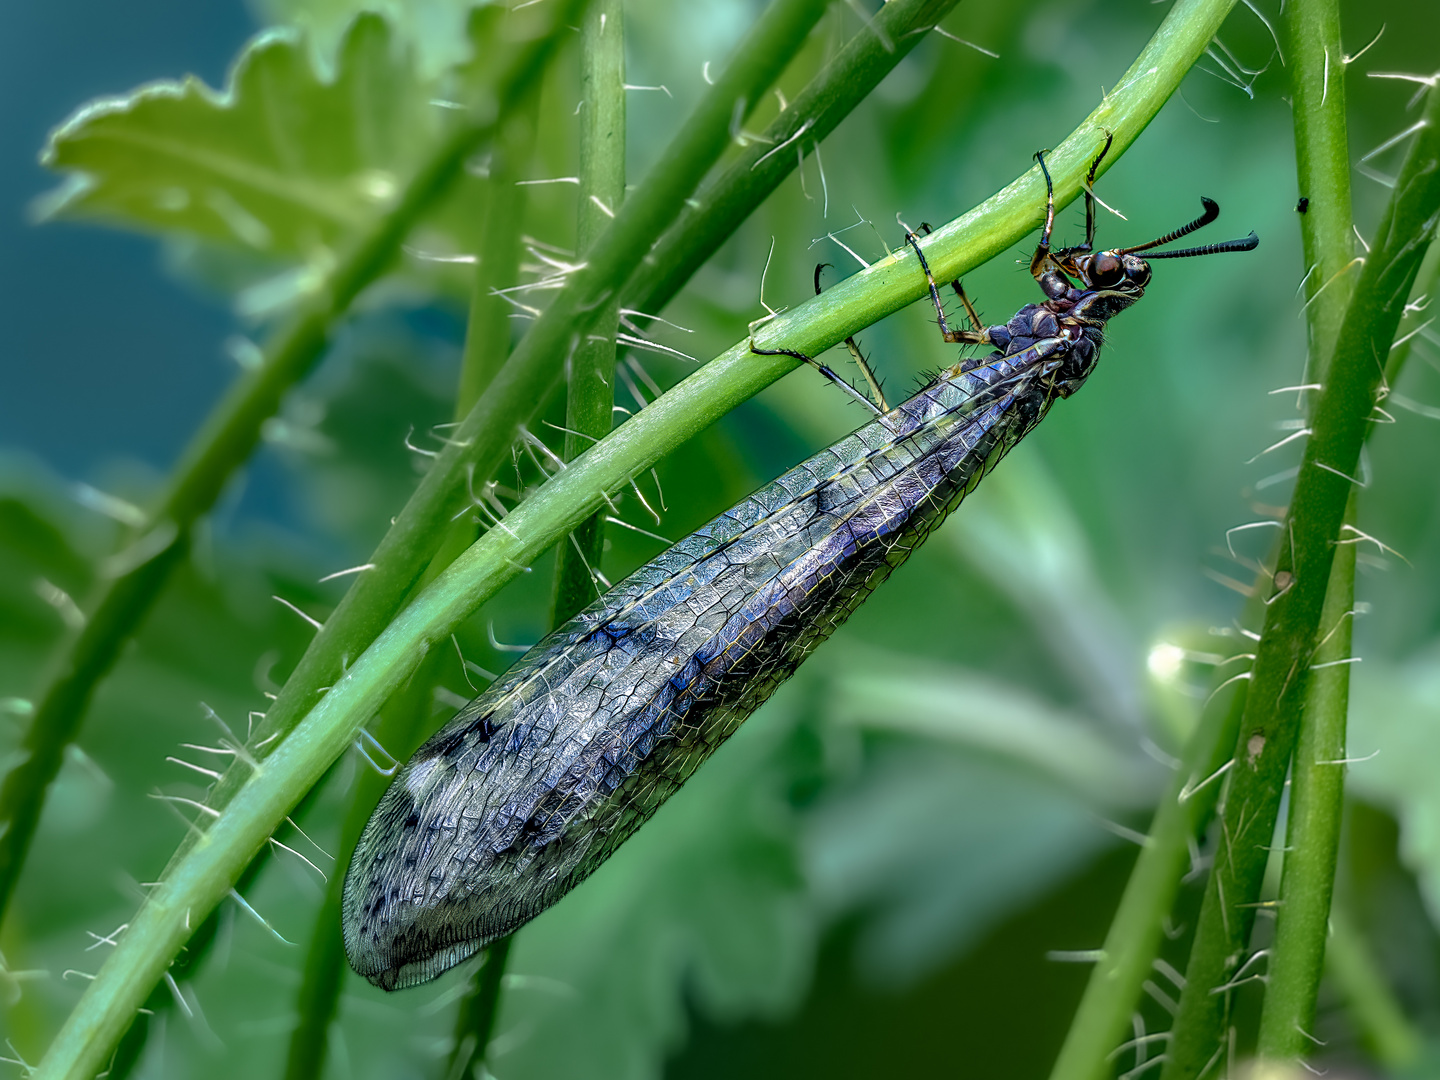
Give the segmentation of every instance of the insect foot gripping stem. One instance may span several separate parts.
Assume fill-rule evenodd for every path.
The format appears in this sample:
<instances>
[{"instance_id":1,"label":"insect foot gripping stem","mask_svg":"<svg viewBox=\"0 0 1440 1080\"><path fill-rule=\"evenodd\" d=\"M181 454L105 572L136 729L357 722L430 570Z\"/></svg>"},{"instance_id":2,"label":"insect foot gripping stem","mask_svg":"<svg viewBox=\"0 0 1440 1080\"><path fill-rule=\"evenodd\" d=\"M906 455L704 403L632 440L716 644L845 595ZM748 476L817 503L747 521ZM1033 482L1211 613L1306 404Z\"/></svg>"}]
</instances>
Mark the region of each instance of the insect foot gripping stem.
<instances>
[{"instance_id":1,"label":"insect foot gripping stem","mask_svg":"<svg viewBox=\"0 0 1440 1080\"><path fill-rule=\"evenodd\" d=\"M918 237L911 237L947 340L993 347L943 370L913 396L772 482L635 572L537 645L438 732L401 768L364 830L344 882L342 913L346 951L357 972L392 991L432 979L543 911L605 862L935 528L1057 401L1079 389L1097 361L1107 320L1143 297L1153 259L1249 249L1255 238L1181 251L1150 251L1213 220L1219 209L1207 199L1201 218L1147 245L1096 252L1092 206L1084 245L1052 250L1048 226L1031 264L1046 299L1023 308L1003 326L950 331ZM815 364L811 356L770 349Z\"/></svg>"}]
</instances>

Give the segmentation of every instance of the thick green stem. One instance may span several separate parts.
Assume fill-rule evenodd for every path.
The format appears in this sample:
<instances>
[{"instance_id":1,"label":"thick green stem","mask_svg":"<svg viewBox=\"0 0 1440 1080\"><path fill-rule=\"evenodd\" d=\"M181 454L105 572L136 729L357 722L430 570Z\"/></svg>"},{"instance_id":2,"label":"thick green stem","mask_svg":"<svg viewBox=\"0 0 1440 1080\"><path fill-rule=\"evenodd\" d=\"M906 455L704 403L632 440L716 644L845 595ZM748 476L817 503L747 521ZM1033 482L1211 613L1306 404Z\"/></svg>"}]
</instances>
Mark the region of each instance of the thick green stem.
<instances>
[{"instance_id":1,"label":"thick green stem","mask_svg":"<svg viewBox=\"0 0 1440 1080\"><path fill-rule=\"evenodd\" d=\"M1315 649L1291 770L1291 797L1276 926L1257 1047L1263 1068L1287 1069L1316 1047L1311 1034L1323 966L1343 811L1343 784L1350 669L1356 545L1344 542L1336 551L1320 619L1321 636ZM1306 314L1309 333L1309 369L1320 382L1326 375L1357 275L1348 271L1352 249L1348 147L1344 106L1345 86L1338 0L1298 0L1286 17L1300 190L1309 198L1308 211L1300 217L1307 276ZM1344 522L1355 525L1356 492L1351 491Z\"/></svg>"},{"instance_id":2,"label":"thick green stem","mask_svg":"<svg viewBox=\"0 0 1440 1080\"><path fill-rule=\"evenodd\" d=\"M1247 949L1285 777L1294 748L1316 643L1323 634L1321 619L1337 541L1383 375L1383 364L1440 213L1440 93L1429 91L1424 120L1401 171L1393 197L1357 282L1315 412L1311 431L1282 533L1282 543L1227 788L1218 848L1199 920L1163 1080L1198 1077L1225 1040L1227 988L1247 960Z\"/></svg>"},{"instance_id":3,"label":"thick green stem","mask_svg":"<svg viewBox=\"0 0 1440 1080\"><path fill-rule=\"evenodd\" d=\"M362 239L326 285L267 350L265 361L233 386L185 451L149 524L118 560L130 564L102 587L84 627L61 647L51 665L22 749L23 756L0 787L0 920L8 906L49 787L63 759L64 748L74 740L96 685L104 677L184 555L196 520L210 510L234 470L254 452L264 421L274 415L285 392L312 368L326 348L332 329L359 293L386 271L415 222L444 196L460 173L466 159L495 132L498 117L506 116L518 97L532 85L559 35L552 27L566 22L562 12L557 20L542 22L543 36L534 37L538 24L524 17L513 22L531 39L517 44L468 120L458 125L416 173L393 210Z\"/></svg>"},{"instance_id":4,"label":"thick green stem","mask_svg":"<svg viewBox=\"0 0 1440 1080\"><path fill-rule=\"evenodd\" d=\"M219 902L286 813L351 742L362 724L405 682L431 648L448 646L447 638L481 603L640 471L795 366L791 358L754 355L747 340L705 366L593 447L512 512L504 529L492 529L396 616L247 779L202 837L173 862L63 1026L39 1070L40 1077L85 1079L102 1065L111 1047L195 925ZM1115 153L1128 146L1162 106L1214 33L1230 5L1228 0L1180 0L1125 78L1049 159L1061 206L1078 195L1089 161L1109 130L1115 137ZM913 254L903 249L772 322L763 341L815 353L925 294L924 280ZM1017 243L1042 218L1043 182L1034 167L1004 190L927 238L927 253L942 276L955 276Z\"/></svg>"},{"instance_id":5,"label":"thick green stem","mask_svg":"<svg viewBox=\"0 0 1440 1080\"><path fill-rule=\"evenodd\" d=\"M577 250L586 254L622 204L625 188L626 114L622 0L593 0L581 29L580 179L577 230ZM612 429L615 398L616 337L621 302L618 291L605 305L569 363L563 459L572 461ZM598 597L601 590L598 576L604 544L604 513L599 511L583 522L557 550L552 620L556 626Z\"/></svg>"}]
</instances>

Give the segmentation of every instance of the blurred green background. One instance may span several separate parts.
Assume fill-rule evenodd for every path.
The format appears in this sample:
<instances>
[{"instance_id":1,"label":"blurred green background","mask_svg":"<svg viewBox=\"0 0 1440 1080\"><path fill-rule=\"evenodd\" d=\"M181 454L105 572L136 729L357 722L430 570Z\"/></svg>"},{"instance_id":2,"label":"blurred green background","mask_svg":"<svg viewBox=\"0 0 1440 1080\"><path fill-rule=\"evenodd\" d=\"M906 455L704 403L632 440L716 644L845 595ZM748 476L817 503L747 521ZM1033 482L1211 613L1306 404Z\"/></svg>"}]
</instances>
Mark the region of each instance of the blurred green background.
<instances>
[{"instance_id":1,"label":"blurred green background","mask_svg":"<svg viewBox=\"0 0 1440 1080\"><path fill-rule=\"evenodd\" d=\"M1099 946L1169 762L1209 693L1209 669L1269 535L1225 532L1285 504L1299 448L1260 452L1292 430L1305 359L1294 168L1285 73L1263 19L1242 6L1175 98L1104 180L1101 243L1140 243L1193 217L1203 193L1224 207L1213 240L1258 231L1254 254L1158 265L1145 301L1115 321L1100 369L610 864L518 935L488 1068L498 1077L1045 1076L1089 970L1066 954ZM112 6L72 0L0 12L0 72L10 104L0 119L0 306L0 700L0 749L13 749L37 669L116 540L96 490L143 505L247 350L292 297L307 261L173 230L140 237L70 220L34 224L37 199L62 180L33 164L45 132L90 98L194 71L215 87L253 32L289 26L298 55L328 72L356 4L341 0ZM97 700L51 798L1 943L0 1018L15 1057L34 1062L101 961L101 938L126 921L186 827L154 793L198 798L205 778L171 761L216 738L206 705L239 731L303 650L311 630L272 595L324 618L345 586L319 577L365 560L425 464L404 442L451 418L467 273L425 258L455 240L438 228L417 237L401 271L364 298L323 367L296 391ZM1167 9L1142 2L971 2L943 24L999 59L932 33L824 145L713 258L669 309L655 339L703 361L741 337L764 299L777 308L806 298L816 261L848 275L858 264L828 233L869 261L902 239L897 221L947 221L1003 186L1075 125L1132 61ZM1440 785L1440 516L1436 512L1440 354L1427 333L1396 392L1408 404L1370 442L1360 523L1393 550L1362 549L1352 726L1355 767L1341 890L1415 1025L1431 1034L1440 1020ZM271 1076L281 1068L320 880L311 868L281 852L245 894L274 932L227 903L213 955L154 1032L134 1076ZM864 418L857 408L802 369L661 464L662 534L677 538ZM630 95L629 176L641 177L761 6L744 0L627 4L628 72ZM438 1077L467 971L392 997L347 978L327 1076ZM1347 47L1384 35L1348 72L1353 158L1409 126L1411 84L1367 76L1436 68L1440 13L1433 4L1385 0L1347 8ZM461 641L468 659L496 671L548 628L548 557L477 616ZM464 54L458 0L383 4L416 101ZM860 335L893 400L954 356L920 306ZM574 50L546 85L533 178L574 175ZM1025 244L966 278L986 321L1001 322L1035 295ZM309 836L333 853L347 788L364 761L351 754L296 814ZM574 244L574 187L531 186L525 233L564 250ZM1321 1000L1322 1061L1363 1072L1368 1053L1338 990ZM781 84L791 96L862 23L855 10L836 4ZM616 401L632 412L693 368L686 360L637 352ZM658 540L612 528L603 570L613 581L659 551ZM1358 231L1373 229L1387 189L1355 173ZM1155 1031L1178 989L1158 971L1143 1019ZM435 726L471 691L456 668L436 699ZM1075 208L1062 215L1061 239L1080 238ZM1399 163L1394 150L1367 163L1382 175ZM632 500L626 518L657 530Z\"/></svg>"}]
</instances>

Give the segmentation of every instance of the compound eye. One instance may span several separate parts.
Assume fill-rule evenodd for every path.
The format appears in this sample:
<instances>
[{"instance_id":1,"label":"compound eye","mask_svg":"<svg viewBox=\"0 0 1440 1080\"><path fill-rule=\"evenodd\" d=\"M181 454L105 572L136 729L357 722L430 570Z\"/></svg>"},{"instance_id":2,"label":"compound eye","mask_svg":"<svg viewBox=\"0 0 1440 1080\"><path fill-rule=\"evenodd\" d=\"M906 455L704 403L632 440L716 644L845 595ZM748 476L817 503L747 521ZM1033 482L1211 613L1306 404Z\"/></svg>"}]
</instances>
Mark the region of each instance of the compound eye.
<instances>
[{"instance_id":1,"label":"compound eye","mask_svg":"<svg viewBox=\"0 0 1440 1080\"><path fill-rule=\"evenodd\" d=\"M1108 252L1100 252L1090 260L1089 276L1092 287L1103 288L1113 287L1121 282L1125 276L1125 269L1120 259Z\"/></svg>"},{"instance_id":2,"label":"compound eye","mask_svg":"<svg viewBox=\"0 0 1440 1080\"><path fill-rule=\"evenodd\" d=\"M1128 275L1132 283L1143 289L1151 279L1151 269L1148 263L1140 259L1130 258L1134 265L1129 268Z\"/></svg>"}]
</instances>

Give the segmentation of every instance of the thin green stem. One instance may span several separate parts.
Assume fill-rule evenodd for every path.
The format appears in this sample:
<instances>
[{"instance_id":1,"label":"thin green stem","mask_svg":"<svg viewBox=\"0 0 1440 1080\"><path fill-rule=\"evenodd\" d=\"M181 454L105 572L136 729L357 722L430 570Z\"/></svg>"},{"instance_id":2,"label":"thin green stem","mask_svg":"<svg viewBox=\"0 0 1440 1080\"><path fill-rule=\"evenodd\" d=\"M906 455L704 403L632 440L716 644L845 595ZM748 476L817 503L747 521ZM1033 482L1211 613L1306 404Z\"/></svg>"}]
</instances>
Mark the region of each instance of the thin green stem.
<instances>
[{"instance_id":1,"label":"thin green stem","mask_svg":"<svg viewBox=\"0 0 1440 1080\"><path fill-rule=\"evenodd\" d=\"M622 0L593 0L581 28L581 64L580 153L577 249L586 254L622 204L625 188L626 112ZM617 291L603 308L569 364L563 458L569 463L612 429L620 295ZM600 595L599 572L604 542L604 514L599 511L582 523L558 549L553 602L553 623L557 626Z\"/></svg>"},{"instance_id":2,"label":"thin green stem","mask_svg":"<svg viewBox=\"0 0 1440 1080\"><path fill-rule=\"evenodd\" d=\"M481 217L481 234L455 407L457 422L467 414L505 360L510 344L512 306L495 292L517 281L526 188L517 185L533 153L539 98L538 86L518 106L495 140L488 177L478 192L476 211ZM297 1024L291 1035L286 1065L285 1080L303 1080L323 1074L331 1022L336 1012L346 964L340 925L344 872L365 825L390 779L368 768L359 774L344 815L336 866L315 919L296 1003ZM426 659L425 667L386 705L373 729L375 741L403 760L417 749L432 713L432 691L449 656L443 651ZM477 528L467 519L452 524L419 584L427 585L477 538Z\"/></svg>"},{"instance_id":3,"label":"thin green stem","mask_svg":"<svg viewBox=\"0 0 1440 1080\"><path fill-rule=\"evenodd\" d=\"M763 138L755 141L700 190L683 211L675 227L664 235L626 288L626 306L648 313L658 313L729 235L733 222L744 219L798 166L802 153L814 150L955 5L958 0L890 0L874 18L874 26L858 32L766 130Z\"/></svg>"},{"instance_id":4,"label":"thin green stem","mask_svg":"<svg viewBox=\"0 0 1440 1080\"><path fill-rule=\"evenodd\" d=\"M1303 1058L1317 1045L1311 1035L1325 952L1343 812L1345 750L1355 581L1355 544L1343 543L1335 550L1291 768L1292 786L1276 930L1257 1045L1258 1057L1269 1066L1285 1067ZM1357 275L1346 272L1353 248L1349 187L1349 163L1344 106L1345 79L1338 0L1297 0L1286 18L1300 189L1310 197L1309 210L1299 217L1307 266L1307 323L1309 330L1309 369L1318 381L1324 380ZM1351 492L1343 521L1355 525L1356 491Z\"/></svg>"},{"instance_id":5,"label":"thin green stem","mask_svg":"<svg viewBox=\"0 0 1440 1080\"><path fill-rule=\"evenodd\" d=\"M497 290L514 286L519 279L522 227L529 189L516 182L523 179L533 155L540 98L538 86L515 110L511 120L498 135L478 208L482 221L457 396L455 419L461 421L477 402L503 364L510 351L514 308Z\"/></svg>"},{"instance_id":6,"label":"thin green stem","mask_svg":"<svg viewBox=\"0 0 1440 1080\"><path fill-rule=\"evenodd\" d=\"M791 358L754 355L747 341L739 343L633 417L511 512L505 529L493 529L452 564L374 639L244 783L201 838L171 864L59 1032L37 1074L45 1080L86 1078L102 1065L115 1042L194 926L219 903L276 826L432 649L446 647L449 634L490 596L643 469L795 366ZM1089 161L1109 130L1115 137L1114 153L1128 146L1158 111L1207 44L1230 6L1228 0L1180 0L1120 84L1050 158L1060 203L1065 205L1079 193ZM905 248L773 321L763 342L815 353L925 294L924 280L913 253ZM942 276L955 276L1017 243L1042 218L1043 182L1034 167L982 206L950 223L927 239L927 254Z\"/></svg>"},{"instance_id":7,"label":"thin green stem","mask_svg":"<svg viewBox=\"0 0 1440 1080\"><path fill-rule=\"evenodd\" d=\"M1225 1039L1228 994L1224 992L1244 962L1285 776L1292 757L1316 643L1322 636L1322 611L1344 514L1383 377L1383 364L1440 212L1440 93L1429 91L1424 116L1344 317L1282 532L1282 544L1233 760L1215 863L1204 898L1163 1080L1198 1077Z\"/></svg>"},{"instance_id":8,"label":"thin green stem","mask_svg":"<svg viewBox=\"0 0 1440 1080\"><path fill-rule=\"evenodd\" d=\"M577 209L577 249L583 256L602 235L624 200L626 168L626 107L623 0L592 0L581 25L580 76L579 199ZM563 458L568 463L611 431L620 300L617 295L605 307L570 362ZM503 978L513 936L507 936L488 946L474 988L459 1002L454 1041L445 1076L459 1080L484 1061L500 1005ZM558 547L551 626L561 625L598 594L597 578L604 545L604 513L596 512L579 525Z\"/></svg>"},{"instance_id":9,"label":"thin green stem","mask_svg":"<svg viewBox=\"0 0 1440 1080\"><path fill-rule=\"evenodd\" d=\"M1308 200L1306 213L1299 215L1305 267L1303 290L1309 340L1309 376L1305 382L1322 383L1357 278L1350 189L1350 165L1345 109L1345 70L1338 0L1296 0L1283 19L1292 95L1299 194Z\"/></svg>"},{"instance_id":10,"label":"thin green stem","mask_svg":"<svg viewBox=\"0 0 1440 1080\"><path fill-rule=\"evenodd\" d=\"M396 206L357 244L326 285L268 348L265 361L233 386L186 449L148 526L116 559L123 567L102 587L84 627L66 641L52 660L20 756L0 788L0 920L7 910L48 790L68 746L76 736L94 690L154 602L173 569L185 556L194 522L210 510L235 469L253 453L265 421L275 413L284 394L313 367L326 348L333 328L357 295L387 270L412 226L446 194L474 150L493 135L498 121L535 80L565 23L562 11L558 20L534 16L509 20L528 39L509 52L509 63L497 70L481 101L433 152L404 190Z\"/></svg>"},{"instance_id":11,"label":"thin green stem","mask_svg":"<svg viewBox=\"0 0 1440 1080\"><path fill-rule=\"evenodd\" d=\"M1321 641L1316 647L1291 770L1290 808L1276 926L1257 1046L1257 1056L1270 1065L1294 1064L1319 1046L1313 1034L1315 1009L1324 963L1343 812L1346 732L1353 618L1356 548L1354 541L1337 546L1320 621ZM1355 495L1352 491L1344 520L1354 522Z\"/></svg>"}]
</instances>

